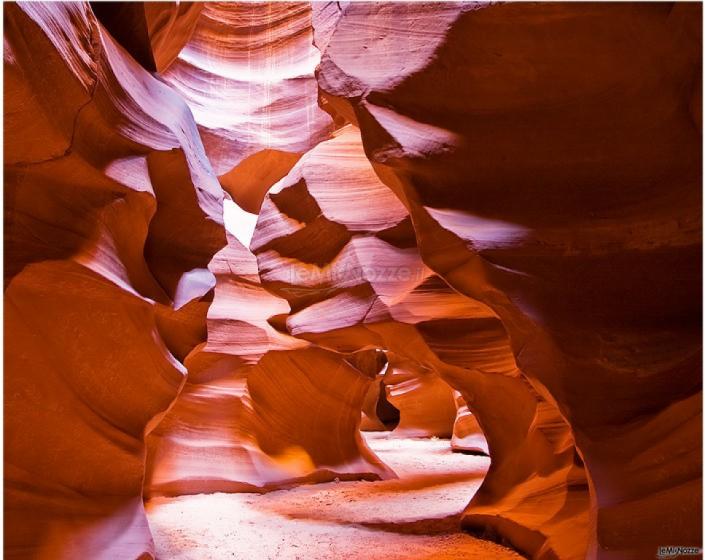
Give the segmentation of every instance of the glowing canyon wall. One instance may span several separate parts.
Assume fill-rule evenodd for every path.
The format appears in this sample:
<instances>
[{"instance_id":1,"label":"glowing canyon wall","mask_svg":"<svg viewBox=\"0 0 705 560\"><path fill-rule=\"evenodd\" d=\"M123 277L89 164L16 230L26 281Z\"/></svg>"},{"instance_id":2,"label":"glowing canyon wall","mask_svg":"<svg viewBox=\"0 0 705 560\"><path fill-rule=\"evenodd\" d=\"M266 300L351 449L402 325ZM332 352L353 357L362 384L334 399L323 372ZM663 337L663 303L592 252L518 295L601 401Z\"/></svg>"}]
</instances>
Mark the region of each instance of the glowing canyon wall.
<instances>
[{"instance_id":1,"label":"glowing canyon wall","mask_svg":"<svg viewBox=\"0 0 705 560\"><path fill-rule=\"evenodd\" d=\"M588 4L501 5L479 10L475 4L419 5L351 4L342 9L331 4L315 7L314 28L322 59L317 75L325 105L359 125L366 151L381 178L408 207L424 262L459 292L486 303L503 320L519 367L547 401L555 403L571 427L590 479L592 536L589 553L605 558L639 558L649 554L663 541L700 542L701 449L701 86L701 17L699 4ZM383 23L371 29L370 19Z\"/></svg>"},{"instance_id":2,"label":"glowing canyon wall","mask_svg":"<svg viewBox=\"0 0 705 560\"><path fill-rule=\"evenodd\" d=\"M223 192L205 154L195 122L181 96L139 65L100 25L87 4L9 4L5 5L5 318L5 551L10 558L136 558L150 551L151 539L143 511L144 437L174 401L186 379L185 356L206 337L205 318L214 281L207 264L226 241L222 217Z\"/></svg>"},{"instance_id":3,"label":"glowing canyon wall","mask_svg":"<svg viewBox=\"0 0 705 560\"><path fill-rule=\"evenodd\" d=\"M5 3L5 553L8 558L151 558L154 552L143 508L143 497L211 492L264 491L303 482L396 476L363 442L359 429L392 429L400 435L451 437L455 450L490 453L492 467L461 517L465 530L510 544L533 559L638 559L654 556L657 546L701 544L701 9L699 4L619 4L335 3Z\"/></svg>"}]
</instances>

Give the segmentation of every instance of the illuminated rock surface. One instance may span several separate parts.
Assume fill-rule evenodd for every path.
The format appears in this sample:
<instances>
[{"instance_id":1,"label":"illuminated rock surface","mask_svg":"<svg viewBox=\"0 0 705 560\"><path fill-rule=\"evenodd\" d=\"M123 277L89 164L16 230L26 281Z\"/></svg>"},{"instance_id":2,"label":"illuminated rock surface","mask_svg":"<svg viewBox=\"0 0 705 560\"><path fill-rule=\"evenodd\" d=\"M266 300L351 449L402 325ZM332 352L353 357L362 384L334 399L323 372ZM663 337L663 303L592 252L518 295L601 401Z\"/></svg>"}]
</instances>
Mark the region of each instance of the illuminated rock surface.
<instances>
[{"instance_id":1,"label":"illuminated rock surface","mask_svg":"<svg viewBox=\"0 0 705 560\"><path fill-rule=\"evenodd\" d=\"M365 147L381 177L409 209L424 262L459 292L486 303L505 324L518 365L538 392L557 405L572 427L593 488L591 553L603 558L643 558L665 542L701 543L701 258L701 52L700 5L655 4L645 8L630 4L572 6L567 4L477 6L473 4L416 5L412 4L315 4L316 43L323 52L317 78L328 107L360 125ZM582 557L575 535L555 535ZM496 527L516 541L510 528Z\"/></svg>"},{"instance_id":2,"label":"illuminated rock surface","mask_svg":"<svg viewBox=\"0 0 705 560\"><path fill-rule=\"evenodd\" d=\"M332 126L332 120L317 104L317 84L313 74L321 54L312 44L311 8L308 4L280 2L263 5L248 3L214 3L203 4L193 31L176 58L163 72L163 78L184 98L194 115L208 156L217 174L223 177L224 185L236 201L261 198L274 181L269 182L266 176L258 180L251 175L264 172L285 175L293 163L291 158L304 152L326 137ZM250 182L245 189L237 165L251 161L247 158L261 158L249 173L243 170ZM247 210L248 203L244 201L241 206Z\"/></svg>"},{"instance_id":3,"label":"illuminated rock surface","mask_svg":"<svg viewBox=\"0 0 705 560\"><path fill-rule=\"evenodd\" d=\"M173 512L252 506L232 523L262 525L244 541L221 521L194 526L201 547L216 546L212 557L326 558L326 547L296 551L301 538L339 547L359 543L352 558L401 557L514 557L506 549L459 532L459 528L510 545L531 559L623 559L654 558L658 545L701 545L701 7L697 4L313 3L22 3L5 5L5 553L8 558L150 558L156 554L142 504L145 496L159 532L158 552L170 558L208 558L184 540L160 541L186 522ZM408 463L412 449L437 452L440 463ZM387 519L371 513L388 507Z\"/></svg>"},{"instance_id":4,"label":"illuminated rock surface","mask_svg":"<svg viewBox=\"0 0 705 560\"><path fill-rule=\"evenodd\" d=\"M454 391L457 410L454 422L451 444L452 448L457 451L489 454L488 444L477 419L470 411L465 400L460 392Z\"/></svg>"},{"instance_id":5,"label":"illuminated rock surface","mask_svg":"<svg viewBox=\"0 0 705 560\"><path fill-rule=\"evenodd\" d=\"M437 422L440 398L433 392L447 390L445 437L451 437L457 409L450 386L465 396L485 434L493 463L464 520L466 527L483 532L489 526L502 538L511 538L514 546L538 556L542 549L567 557L584 555L584 547L575 553L575 542L587 542L588 502L587 482L569 430L554 407L538 395L518 371L503 327L488 306L454 292L424 264L415 243L407 212L375 174L364 153L358 129L348 126L303 156L286 178L275 185L265 198L251 245L257 257L263 286L288 300L292 310L285 322L288 331L298 337L342 353L373 347L385 350L390 363L385 375L390 403L400 409L400 428L404 429L404 408L411 411L411 435L431 435L440 432ZM413 392L405 397L402 384L428 384L417 392L430 394L428 422L422 425ZM572 526L570 539L563 539L562 526ZM394 368L402 378L395 393ZM316 247L316 252L302 252L302 247ZM365 210L354 212L356 203ZM329 180L335 168L335 181Z\"/></svg>"},{"instance_id":6,"label":"illuminated rock surface","mask_svg":"<svg viewBox=\"0 0 705 560\"><path fill-rule=\"evenodd\" d=\"M222 216L222 190L205 155L196 126L182 98L135 62L99 24L86 4L7 4L5 9L5 248L5 551L8 558L136 558L153 551L142 503L142 481L144 474L144 433L154 426L176 397L187 375L181 360L206 337L205 316L214 279L206 268L213 254L225 244Z\"/></svg>"}]
</instances>

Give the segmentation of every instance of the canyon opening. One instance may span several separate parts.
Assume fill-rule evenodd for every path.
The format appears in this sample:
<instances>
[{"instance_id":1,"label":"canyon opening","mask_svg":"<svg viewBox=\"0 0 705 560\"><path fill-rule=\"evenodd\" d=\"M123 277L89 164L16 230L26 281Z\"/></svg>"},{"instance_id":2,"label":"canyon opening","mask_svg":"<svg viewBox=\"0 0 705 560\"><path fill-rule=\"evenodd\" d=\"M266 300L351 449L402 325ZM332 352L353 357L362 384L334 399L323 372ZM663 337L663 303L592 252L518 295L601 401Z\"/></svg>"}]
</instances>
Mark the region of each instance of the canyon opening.
<instances>
[{"instance_id":1,"label":"canyon opening","mask_svg":"<svg viewBox=\"0 0 705 560\"><path fill-rule=\"evenodd\" d=\"M349 2L9 2L4 4L4 555L16 560L339 560L501 559L596 560L702 557L702 6L695 2L611 3Z\"/></svg>"}]
</instances>

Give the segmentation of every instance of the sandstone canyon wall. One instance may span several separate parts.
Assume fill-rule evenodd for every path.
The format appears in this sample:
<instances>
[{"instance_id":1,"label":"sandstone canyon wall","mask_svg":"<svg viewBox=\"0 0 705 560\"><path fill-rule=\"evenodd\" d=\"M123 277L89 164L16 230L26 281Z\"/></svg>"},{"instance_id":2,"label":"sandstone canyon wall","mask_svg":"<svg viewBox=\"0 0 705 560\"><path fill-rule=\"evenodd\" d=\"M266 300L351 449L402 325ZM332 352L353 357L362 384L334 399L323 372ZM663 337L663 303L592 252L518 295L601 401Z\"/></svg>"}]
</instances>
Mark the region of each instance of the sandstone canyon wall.
<instances>
[{"instance_id":1,"label":"sandstone canyon wall","mask_svg":"<svg viewBox=\"0 0 705 560\"><path fill-rule=\"evenodd\" d=\"M463 514L463 527L539 559L652 558L658 545L701 545L701 16L698 4L675 4L277 3L208 3L5 4L5 554L12 558L150 558L153 553L142 497L210 492L263 491L302 482L395 476L361 441L360 427L414 435L450 437L456 450L490 453L493 464Z\"/></svg>"},{"instance_id":2,"label":"sandstone canyon wall","mask_svg":"<svg viewBox=\"0 0 705 560\"><path fill-rule=\"evenodd\" d=\"M380 367L368 371L354 359L360 355L346 357L318 348L274 329L266 320L289 312L286 301L266 291L259 282L256 259L236 238L228 234L228 245L213 258L209 266L217 281L213 302L208 312L208 342L195 349L186 360L188 379L178 401L148 438L147 475L145 481L145 495L178 495L207 492L260 491L287 486L297 482L355 478L379 479L394 475L363 444L359 436L360 413L362 402Z\"/></svg>"},{"instance_id":3,"label":"sandstone canyon wall","mask_svg":"<svg viewBox=\"0 0 705 560\"><path fill-rule=\"evenodd\" d=\"M326 107L359 125L366 151L381 178L408 207L424 262L460 292L486 303L502 319L520 368L546 401L555 403L571 427L588 472L592 493L591 522L595 527L589 553L604 558L644 558L665 541L699 544L701 537L701 7L696 4L564 4L479 6L471 3L438 5L386 4L315 5L314 27L322 58L317 76Z\"/></svg>"},{"instance_id":4,"label":"sandstone canyon wall","mask_svg":"<svg viewBox=\"0 0 705 560\"><path fill-rule=\"evenodd\" d=\"M265 491L298 482L354 478L385 478L394 475L364 445L359 434L361 405L377 372L364 372L353 366L354 358L310 347L309 343L279 331L269 322L290 312L288 301L262 288L256 258L236 237L228 236L228 244L209 265L218 280L208 318L208 342L188 357L189 379L178 402L150 437L145 491L147 495L243 490ZM163 72L163 79L182 95L193 112L208 155L227 193L248 213L257 213L267 190L291 169L304 151L323 140L333 127L333 120L317 105L317 84L313 73L321 55L312 44L311 7L301 3L276 3L265 5L211 3L203 5L194 25L187 21L182 25L192 30L180 53ZM147 22L158 18L147 12ZM151 36L153 49L160 47Z\"/></svg>"},{"instance_id":5,"label":"sandstone canyon wall","mask_svg":"<svg viewBox=\"0 0 705 560\"><path fill-rule=\"evenodd\" d=\"M225 241L222 217L223 192L208 162L194 121L182 98L139 65L98 22L87 4L5 4L5 318L5 551L8 558L136 558L151 553L151 539L143 511L144 435L170 406L185 380L184 357L206 337L205 316L214 280L206 266Z\"/></svg>"},{"instance_id":6,"label":"sandstone canyon wall","mask_svg":"<svg viewBox=\"0 0 705 560\"><path fill-rule=\"evenodd\" d=\"M292 312L283 320L287 331L297 337L343 354L377 347L386 351L390 366L413 372L412 382L421 384L426 376L459 390L475 414L486 437L493 464L471 504L466 522L474 531L509 540L513 545L536 557L584 557L588 526L588 490L581 460L577 457L569 429L555 407L539 396L518 371L504 328L490 307L456 292L423 263L406 208L378 178L364 152L359 130L350 124L303 156L289 174L271 189L264 200L252 244L263 285L289 302ZM456 408L451 399L447 430L450 437Z\"/></svg>"}]
</instances>

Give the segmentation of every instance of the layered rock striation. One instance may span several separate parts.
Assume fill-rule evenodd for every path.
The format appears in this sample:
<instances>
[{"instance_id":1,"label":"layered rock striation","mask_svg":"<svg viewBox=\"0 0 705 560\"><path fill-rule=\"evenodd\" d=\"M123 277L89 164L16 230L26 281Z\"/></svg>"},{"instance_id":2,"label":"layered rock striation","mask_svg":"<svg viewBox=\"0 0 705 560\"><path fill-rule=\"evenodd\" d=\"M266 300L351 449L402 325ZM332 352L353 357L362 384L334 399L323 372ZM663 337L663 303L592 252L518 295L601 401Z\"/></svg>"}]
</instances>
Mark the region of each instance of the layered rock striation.
<instances>
[{"instance_id":1,"label":"layered rock striation","mask_svg":"<svg viewBox=\"0 0 705 560\"><path fill-rule=\"evenodd\" d=\"M197 347L187 358L188 379L178 401L148 438L147 475L145 481L145 496L191 494L208 492L265 491L303 482L317 482L338 479L363 478L374 480L395 475L366 448L359 435L360 413L364 399L382 365L365 358L364 353L345 356L321 349L276 330L267 320L289 313L289 305L286 301L266 291L260 284L255 256L233 236L228 235L228 245L211 260L210 268L217 280L214 298L208 313L208 342Z\"/></svg>"},{"instance_id":2,"label":"layered rock striation","mask_svg":"<svg viewBox=\"0 0 705 560\"><path fill-rule=\"evenodd\" d=\"M501 5L328 4L314 6L315 41L323 53L317 76L327 109L359 125L366 151L379 175L408 208L424 262L459 292L487 304L504 323L518 365L536 391L556 406L571 428L590 480L592 533L587 553L603 558L643 558L665 542L701 543L701 102L701 8L697 5L673 4ZM583 557L576 541L574 558Z\"/></svg>"},{"instance_id":3,"label":"layered rock striation","mask_svg":"<svg viewBox=\"0 0 705 560\"><path fill-rule=\"evenodd\" d=\"M225 243L222 215L223 193L204 151L196 125L182 97L139 65L97 20L86 3L25 3L5 5L5 150L5 551L8 558L137 558L152 554L151 538L143 510L144 434L155 426L177 396L186 377L185 356L206 337L205 316L214 280L207 268L210 259Z\"/></svg>"},{"instance_id":4,"label":"layered rock striation","mask_svg":"<svg viewBox=\"0 0 705 560\"><path fill-rule=\"evenodd\" d=\"M379 179L365 154L358 129L349 125L302 157L286 178L275 185L265 198L251 246L256 255L262 283L269 291L287 299L292 312L276 321L294 336L341 354L373 348L385 350L389 363L384 381L396 367L404 378L397 399L401 428L404 422L403 384L435 383L438 390L447 390L446 436L450 438L457 410L450 387L460 392L482 429L493 461L486 478L469 507L463 522L471 530L509 540L513 545L534 556L580 557L588 540L588 484L568 426L555 406L539 395L518 370L503 325L489 306L452 290L445 281L424 264L406 208ZM438 414L438 408L416 418L414 435L432 435L439 425L431 423ZM432 394L426 406L438 406L439 398ZM390 402L395 403L394 382L389 387Z\"/></svg>"},{"instance_id":5,"label":"layered rock striation","mask_svg":"<svg viewBox=\"0 0 705 560\"><path fill-rule=\"evenodd\" d=\"M143 509L143 496L267 490L304 482L395 476L361 441L360 428L451 438L455 450L491 454L488 475L462 515L463 527L540 559L638 559L655 555L657 546L701 544L701 7L697 4L634 4L320 3L22 3L5 5L5 554L10 558L151 558L154 553Z\"/></svg>"}]
</instances>

